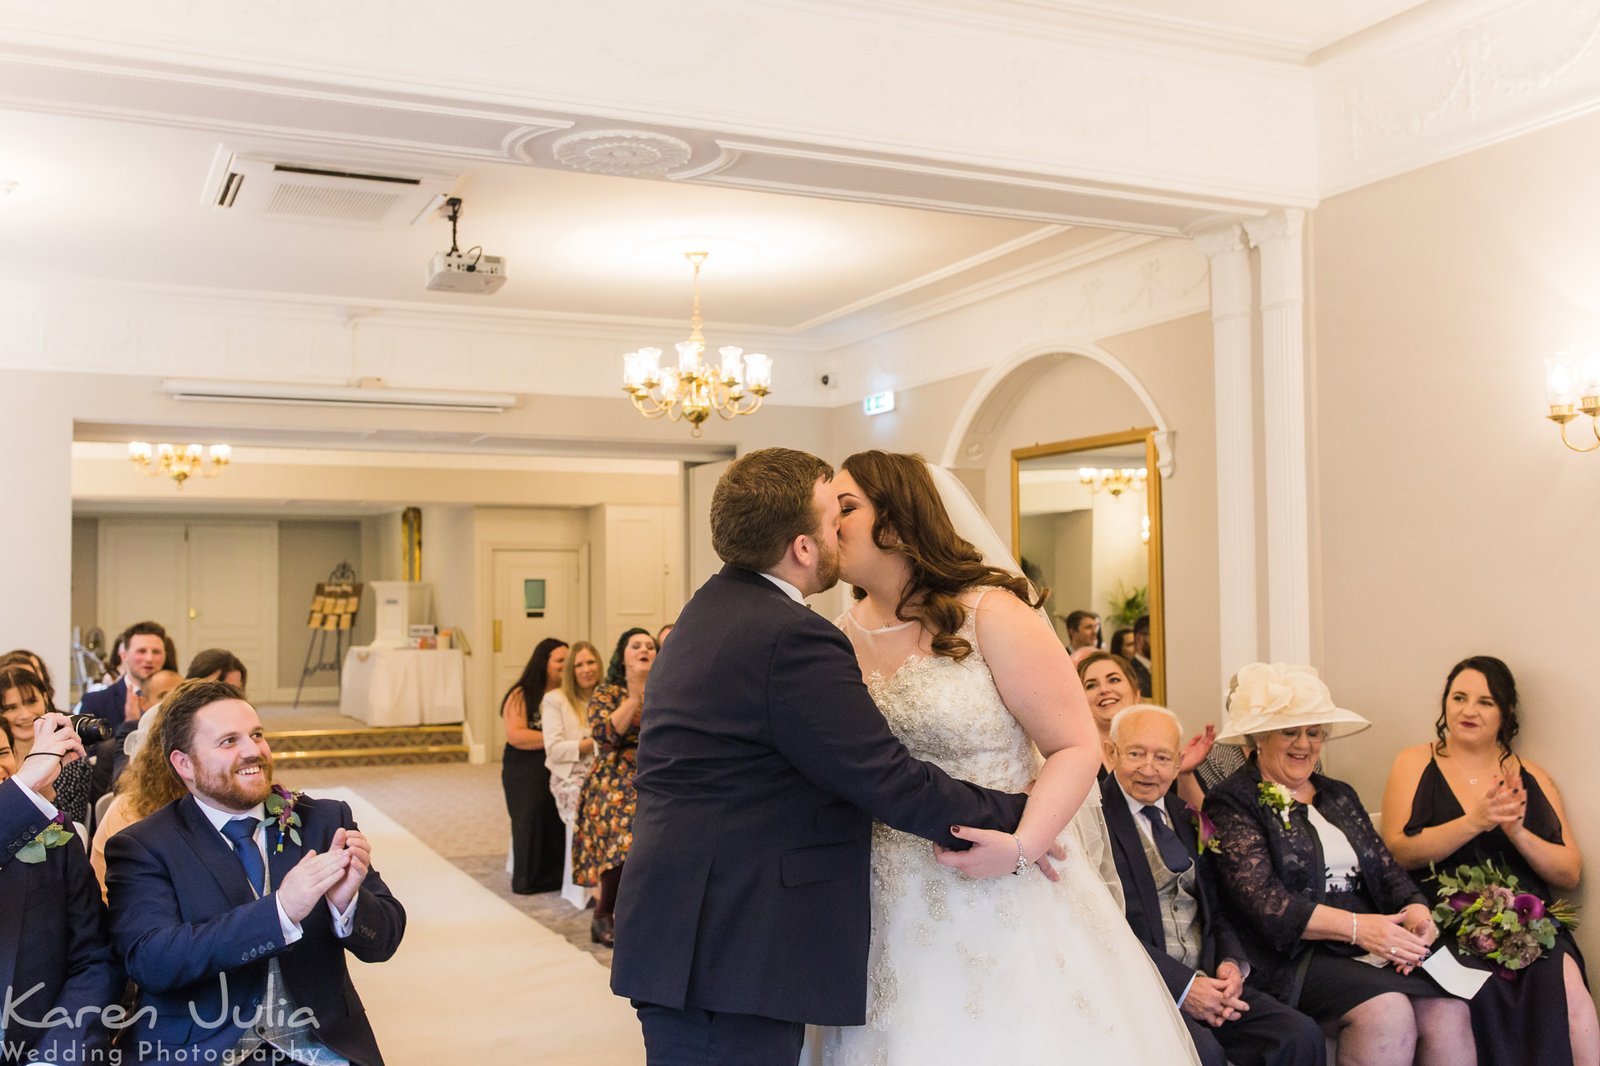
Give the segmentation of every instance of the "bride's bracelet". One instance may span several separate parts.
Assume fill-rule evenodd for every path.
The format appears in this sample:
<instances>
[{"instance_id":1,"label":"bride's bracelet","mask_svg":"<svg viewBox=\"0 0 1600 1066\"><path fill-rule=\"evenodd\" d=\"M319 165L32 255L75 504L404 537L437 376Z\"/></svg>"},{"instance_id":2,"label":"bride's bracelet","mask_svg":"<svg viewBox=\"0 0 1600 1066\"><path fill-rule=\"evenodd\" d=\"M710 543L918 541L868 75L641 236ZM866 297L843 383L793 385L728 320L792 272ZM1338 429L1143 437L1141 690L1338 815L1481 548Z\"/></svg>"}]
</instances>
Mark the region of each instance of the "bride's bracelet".
<instances>
[{"instance_id":1,"label":"bride's bracelet","mask_svg":"<svg viewBox=\"0 0 1600 1066\"><path fill-rule=\"evenodd\" d=\"M1018 854L1016 867L1012 872L1013 875L1019 875L1027 871L1032 864L1027 858L1024 852L1020 838L1016 834L1012 834L1015 841L1016 841Z\"/></svg>"}]
</instances>

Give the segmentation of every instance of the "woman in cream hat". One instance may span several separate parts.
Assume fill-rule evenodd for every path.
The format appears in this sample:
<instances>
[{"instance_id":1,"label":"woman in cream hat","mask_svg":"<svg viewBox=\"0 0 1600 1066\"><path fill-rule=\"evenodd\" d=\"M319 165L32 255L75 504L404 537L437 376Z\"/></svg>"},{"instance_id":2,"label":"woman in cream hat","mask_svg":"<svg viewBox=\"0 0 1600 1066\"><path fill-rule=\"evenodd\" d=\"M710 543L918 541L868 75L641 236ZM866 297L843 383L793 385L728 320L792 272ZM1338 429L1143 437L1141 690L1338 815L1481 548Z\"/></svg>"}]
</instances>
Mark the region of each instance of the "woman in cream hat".
<instances>
[{"instance_id":1,"label":"woman in cream hat","mask_svg":"<svg viewBox=\"0 0 1600 1066\"><path fill-rule=\"evenodd\" d=\"M1448 995L1416 969L1439 934L1423 895L1385 847L1352 787L1316 771L1325 741L1369 727L1362 715L1336 706L1326 685L1309 666L1255 663L1240 669L1219 741L1246 745L1247 763L1208 795L1205 809L1216 825L1221 847L1218 865L1251 966L1249 983L1302 1010L1339 1037L1338 1063L1387 1066L1476 1063L1467 1004Z\"/></svg>"}]
</instances>

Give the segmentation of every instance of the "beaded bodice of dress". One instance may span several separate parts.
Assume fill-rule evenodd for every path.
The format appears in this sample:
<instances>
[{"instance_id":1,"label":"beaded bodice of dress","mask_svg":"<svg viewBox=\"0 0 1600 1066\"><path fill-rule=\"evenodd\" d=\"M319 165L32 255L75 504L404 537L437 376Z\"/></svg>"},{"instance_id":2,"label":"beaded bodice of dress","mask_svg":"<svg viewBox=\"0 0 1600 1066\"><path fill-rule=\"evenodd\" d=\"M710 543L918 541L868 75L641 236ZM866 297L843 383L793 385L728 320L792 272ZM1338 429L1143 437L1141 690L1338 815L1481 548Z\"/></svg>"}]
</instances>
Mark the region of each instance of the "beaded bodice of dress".
<instances>
[{"instance_id":1,"label":"beaded bodice of dress","mask_svg":"<svg viewBox=\"0 0 1600 1066\"><path fill-rule=\"evenodd\" d=\"M894 732L914 757L934 763L954 777L1003 791L1020 791L1034 779L1041 761L1036 748L1004 704L976 639L975 608L988 589L978 589L962 597L969 610L958 635L970 642L973 651L961 661L916 649L916 624L868 630L849 612L838 621L866 662L880 665L865 676L869 691ZM883 645L892 647L899 632L906 650L890 671L884 671Z\"/></svg>"}]
</instances>

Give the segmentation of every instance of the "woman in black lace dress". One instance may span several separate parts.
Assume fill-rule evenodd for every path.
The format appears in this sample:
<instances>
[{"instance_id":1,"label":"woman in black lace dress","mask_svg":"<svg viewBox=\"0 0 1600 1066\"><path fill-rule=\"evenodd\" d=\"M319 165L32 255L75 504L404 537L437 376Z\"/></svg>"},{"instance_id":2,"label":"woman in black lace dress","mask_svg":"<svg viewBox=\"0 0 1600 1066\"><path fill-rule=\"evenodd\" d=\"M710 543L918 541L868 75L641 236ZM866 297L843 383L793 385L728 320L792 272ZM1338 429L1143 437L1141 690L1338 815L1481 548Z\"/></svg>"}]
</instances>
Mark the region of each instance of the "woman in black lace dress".
<instances>
[{"instance_id":1,"label":"woman in black lace dress","mask_svg":"<svg viewBox=\"0 0 1600 1066\"><path fill-rule=\"evenodd\" d=\"M1436 888L1428 867L1453 872L1458 865L1490 862L1518 878L1518 888L1547 902L1577 888L1582 863L1557 789L1543 769L1515 755L1512 743L1519 729L1516 684L1505 662L1479 655L1459 662L1448 675L1436 724L1437 741L1404 749L1395 759L1383 802L1385 838L1398 861L1411 870L1433 900ZM1554 1066L1600 1063L1600 1025L1587 987L1582 957L1570 932L1562 929L1552 950L1510 979L1489 981L1470 1003L1481 1063L1493 1066L1527 1063ZM1464 963L1487 969L1491 964L1460 954Z\"/></svg>"},{"instance_id":2,"label":"woman in black lace dress","mask_svg":"<svg viewBox=\"0 0 1600 1066\"><path fill-rule=\"evenodd\" d=\"M1241 668L1220 742L1246 742L1251 751L1245 764L1207 796L1205 809L1216 825L1220 844L1219 869L1251 967L1247 981L1304 1012L1338 1035L1338 1062L1352 1066L1395 1066L1475 1062L1467 1007L1415 970L1438 933L1423 895L1385 847L1353 787L1315 771L1325 739L1366 729L1370 722L1337 706L1312 668L1258 663Z\"/></svg>"}]
</instances>

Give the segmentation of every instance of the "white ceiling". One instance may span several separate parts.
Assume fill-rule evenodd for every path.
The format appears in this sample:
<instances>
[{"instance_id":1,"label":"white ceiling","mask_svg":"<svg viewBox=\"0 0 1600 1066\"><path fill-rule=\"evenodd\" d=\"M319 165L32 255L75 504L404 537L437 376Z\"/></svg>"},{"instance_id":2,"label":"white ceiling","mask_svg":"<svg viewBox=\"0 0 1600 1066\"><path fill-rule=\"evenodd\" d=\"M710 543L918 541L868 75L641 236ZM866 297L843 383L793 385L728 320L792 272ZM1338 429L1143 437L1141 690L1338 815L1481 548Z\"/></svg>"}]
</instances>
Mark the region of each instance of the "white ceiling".
<instances>
[{"instance_id":1,"label":"white ceiling","mask_svg":"<svg viewBox=\"0 0 1600 1066\"><path fill-rule=\"evenodd\" d=\"M213 207L207 179L220 148L241 146L209 131L14 111L0 113L0 141L10 149L0 164L0 179L19 183L0 205L7 245L28 253L0 258L0 278L20 281L56 277L336 297L352 301L390 301L605 317L688 318L692 272L682 253L703 247L712 251L703 272L703 309L708 320L786 329L811 324L972 271L974 280L1103 238L1102 232L1032 222L479 162L457 164L464 203L460 242L508 259L508 283L492 297L430 292L422 287L426 262L449 245L449 223L437 218L379 229L277 219ZM251 139L251 154L290 154L336 166L377 160L373 153ZM419 162L391 152L383 161L401 169Z\"/></svg>"}]
</instances>

